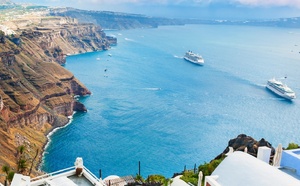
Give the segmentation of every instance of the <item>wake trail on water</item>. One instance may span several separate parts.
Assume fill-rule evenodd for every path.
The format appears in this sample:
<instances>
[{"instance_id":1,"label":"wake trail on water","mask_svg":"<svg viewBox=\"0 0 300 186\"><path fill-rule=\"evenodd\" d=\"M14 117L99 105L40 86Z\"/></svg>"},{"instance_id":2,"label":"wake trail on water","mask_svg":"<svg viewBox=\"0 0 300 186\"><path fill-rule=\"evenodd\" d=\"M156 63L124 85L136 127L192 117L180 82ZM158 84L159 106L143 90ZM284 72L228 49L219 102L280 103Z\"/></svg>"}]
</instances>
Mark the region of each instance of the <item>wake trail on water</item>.
<instances>
[{"instance_id":1,"label":"wake trail on water","mask_svg":"<svg viewBox=\"0 0 300 186\"><path fill-rule=\"evenodd\" d=\"M155 87L149 87L145 88L141 88L141 90L145 90L156 91L161 90L161 88Z\"/></svg>"},{"instance_id":2,"label":"wake trail on water","mask_svg":"<svg viewBox=\"0 0 300 186\"><path fill-rule=\"evenodd\" d=\"M128 38L123 38L127 41L129 41L134 42L135 40Z\"/></svg>"},{"instance_id":3,"label":"wake trail on water","mask_svg":"<svg viewBox=\"0 0 300 186\"><path fill-rule=\"evenodd\" d=\"M261 82L255 82L245 77L241 76L241 73L237 72L233 72L228 69L223 68L219 68L208 64L205 66L208 66L215 70L216 71L222 73L227 74L229 78L235 79L235 80L249 85L259 89L266 88L266 84L262 84ZM267 82L267 80L264 81Z\"/></svg>"},{"instance_id":4,"label":"wake trail on water","mask_svg":"<svg viewBox=\"0 0 300 186\"><path fill-rule=\"evenodd\" d=\"M183 59L183 57L175 55L173 55L173 57L181 59Z\"/></svg>"}]
</instances>

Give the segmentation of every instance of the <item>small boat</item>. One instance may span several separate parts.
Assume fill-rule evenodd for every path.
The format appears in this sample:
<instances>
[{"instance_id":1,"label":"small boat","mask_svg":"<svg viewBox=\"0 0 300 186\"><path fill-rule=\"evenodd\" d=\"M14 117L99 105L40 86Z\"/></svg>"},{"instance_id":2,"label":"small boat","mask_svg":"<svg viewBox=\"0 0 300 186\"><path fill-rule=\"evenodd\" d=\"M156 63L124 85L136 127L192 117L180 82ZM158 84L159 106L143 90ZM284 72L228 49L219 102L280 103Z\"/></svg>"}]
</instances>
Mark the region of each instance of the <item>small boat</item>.
<instances>
[{"instance_id":1,"label":"small boat","mask_svg":"<svg viewBox=\"0 0 300 186\"><path fill-rule=\"evenodd\" d=\"M204 64L204 60L201 55L196 54L191 51L187 51L185 54L184 59L188 61L199 65L203 65Z\"/></svg>"},{"instance_id":2,"label":"small boat","mask_svg":"<svg viewBox=\"0 0 300 186\"><path fill-rule=\"evenodd\" d=\"M267 88L276 94L284 98L291 100L296 98L296 95L294 91L285 84L284 85L281 81L274 79L276 78L271 78L273 79L268 80L266 87Z\"/></svg>"},{"instance_id":3,"label":"small boat","mask_svg":"<svg viewBox=\"0 0 300 186\"><path fill-rule=\"evenodd\" d=\"M100 60L100 57L97 57L96 60Z\"/></svg>"}]
</instances>

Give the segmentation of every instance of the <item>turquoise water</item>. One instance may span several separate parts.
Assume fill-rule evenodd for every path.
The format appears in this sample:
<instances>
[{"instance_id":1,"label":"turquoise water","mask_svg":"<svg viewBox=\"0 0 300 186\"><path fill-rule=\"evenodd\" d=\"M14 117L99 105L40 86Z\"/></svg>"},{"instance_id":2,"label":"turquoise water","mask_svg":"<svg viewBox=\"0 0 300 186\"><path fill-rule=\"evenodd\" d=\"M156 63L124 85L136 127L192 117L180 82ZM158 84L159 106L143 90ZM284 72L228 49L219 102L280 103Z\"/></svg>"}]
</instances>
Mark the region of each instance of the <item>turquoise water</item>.
<instances>
[{"instance_id":1,"label":"turquoise water","mask_svg":"<svg viewBox=\"0 0 300 186\"><path fill-rule=\"evenodd\" d=\"M281 143L286 146L291 142L300 143L300 104L299 99L288 101L273 94L264 87L269 78L287 76L286 82L300 97L300 30L279 28L209 25L188 25L184 26L167 26L156 29L142 29L106 32L118 38L118 44L108 51L89 53L68 57L66 67L92 91L92 96L80 98L87 108L88 112L75 114L70 125L55 132L51 137L51 141L45 152L42 170L49 172L72 166L77 156L83 157L85 165L96 175L102 170L103 177L113 174L123 176L138 174L138 161L141 161L141 174L145 177L150 174L161 174L170 178L174 172L181 172L186 164L187 169L211 160L225 149L229 140L242 133L249 135L258 140L265 137L274 147ZM181 58L188 49L199 53L205 58L205 65L201 67L185 61Z\"/></svg>"}]
</instances>

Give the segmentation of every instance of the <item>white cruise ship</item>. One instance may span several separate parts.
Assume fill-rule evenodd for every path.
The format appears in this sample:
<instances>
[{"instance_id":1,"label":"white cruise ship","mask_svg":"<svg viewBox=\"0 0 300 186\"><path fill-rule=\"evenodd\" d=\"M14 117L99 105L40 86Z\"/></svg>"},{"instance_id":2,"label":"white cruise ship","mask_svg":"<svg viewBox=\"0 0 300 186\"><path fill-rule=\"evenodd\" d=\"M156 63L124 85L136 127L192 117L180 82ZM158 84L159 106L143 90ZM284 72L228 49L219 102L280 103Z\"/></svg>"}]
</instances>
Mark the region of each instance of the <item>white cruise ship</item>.
<instances>
[{"instance_id":1,"label":"white cruise ship","mask_svg":"<svg viewBox=\"0 0 300 186\"><path fill-rule=\"evenodd\" d=\"M273 92L282 97L290 100L296 98L296 95L294 91L286 85L281 82L282 81L277 80L274 78L269 80L268 79L267 85L266 87Z\"/></svg>"},{"instance_id":2,"label":"white cruise ship","mask_svg":"<svg viewBox=\"0 0 300 186\"><path fill-rule=\"evenodd\" d=\"M189 51L185 53L184 59L188 61L199 65L203 65L204 63L204 58L203 60L202 56L199 55L192 52L193 51Z\"/></svg>"}]
</instances>

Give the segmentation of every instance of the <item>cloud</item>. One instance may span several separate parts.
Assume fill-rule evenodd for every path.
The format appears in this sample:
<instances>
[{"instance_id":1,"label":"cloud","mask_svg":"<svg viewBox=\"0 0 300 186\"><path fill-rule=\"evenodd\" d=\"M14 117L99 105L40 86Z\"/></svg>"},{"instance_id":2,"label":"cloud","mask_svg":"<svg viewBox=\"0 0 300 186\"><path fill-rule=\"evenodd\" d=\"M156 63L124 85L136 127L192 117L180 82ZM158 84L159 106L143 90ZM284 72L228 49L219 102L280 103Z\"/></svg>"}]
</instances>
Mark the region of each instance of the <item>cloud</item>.
<instances>
[{"instance_id":1,"label":"cloud","mask_svg":"<svg viewBox=\"0 0 300 186\"><path fill-rule=\"evenodd\" d=\"M104 4L110 4L114 5L121 4L130 4L149 5L153 4L162 5L192 5L190 6L199 5L216 4L220 3L225 4L250 6L254 7L267 6L285 6L296 7L300 8L300 0L150 0L152 1L146 0L69 0L72 1L76 1L80 3ZM52 1L59 1L57 0L49 0ZM60 0L63 1L65 0Z\"/></svg>"},{"instance_id":2,"label":"cloud","mask_svg":"<svg viewBox=\"0 0 300 186\"><path fill-rule=\"evenodd\" d=\"M243 5L250 6L258 7L261 6L275 6L279 7L284 6L295 7L300 8L300 1L298 0L234 0L233 2L239 3Z\"/></svg>"},{"instance_id":3,"label":"cloud","mask_svg":"<svg viewBox=\"0 0 300 186\"><path fill-rule=\"evenodd\" d=\"M146 5L153 6L167 6L169 5L174 6L197 7L201 6L218 5L224 5L250 7L288 7L300 9L300 0L13 0L19 2L26 2L24 1L34 2L40 4L47 4L51 5L52 4L66 6L71 6L75 5L82 6L97 6L101 7L104 6L108 7L127 6L133 5L134 6L148 6Z\"/></svg>"}]
</instances>

